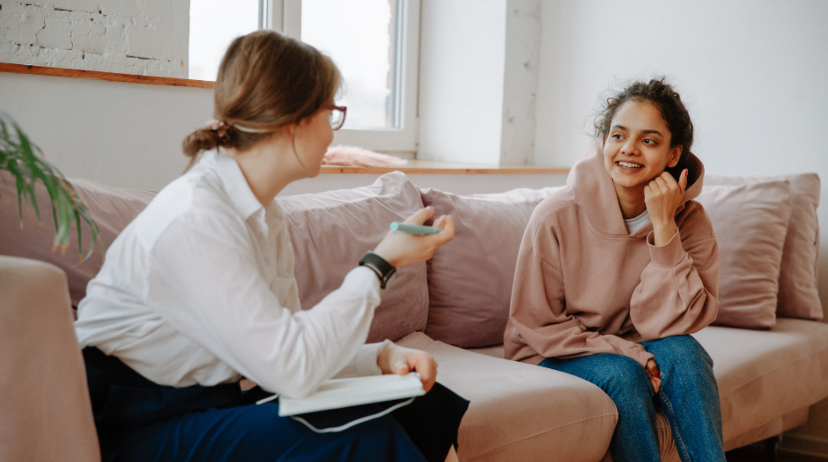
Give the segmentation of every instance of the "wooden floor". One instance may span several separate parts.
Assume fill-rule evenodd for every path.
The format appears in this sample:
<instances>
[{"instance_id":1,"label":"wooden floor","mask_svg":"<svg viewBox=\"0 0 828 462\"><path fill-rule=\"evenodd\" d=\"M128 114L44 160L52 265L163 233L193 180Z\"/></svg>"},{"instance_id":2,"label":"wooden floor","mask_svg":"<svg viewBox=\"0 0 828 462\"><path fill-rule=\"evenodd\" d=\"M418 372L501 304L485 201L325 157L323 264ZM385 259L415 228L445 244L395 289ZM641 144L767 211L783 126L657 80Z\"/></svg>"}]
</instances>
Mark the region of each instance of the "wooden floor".
<instances>
[{"instance_id":1,"label":"wooden floor","mask_svg":"<svg viewBox=\"0 0 828 462\"><path fill-rule=\"evenodd\" d=\"M727 462L770 462L774 460L769 457L768 453L763 444L757 444L748 446L730 451L726 453ZM776 459L775 462L828 462L828 459L817 457L799 455L786 453L783 450Z\"/></svg>"}]
</instances>

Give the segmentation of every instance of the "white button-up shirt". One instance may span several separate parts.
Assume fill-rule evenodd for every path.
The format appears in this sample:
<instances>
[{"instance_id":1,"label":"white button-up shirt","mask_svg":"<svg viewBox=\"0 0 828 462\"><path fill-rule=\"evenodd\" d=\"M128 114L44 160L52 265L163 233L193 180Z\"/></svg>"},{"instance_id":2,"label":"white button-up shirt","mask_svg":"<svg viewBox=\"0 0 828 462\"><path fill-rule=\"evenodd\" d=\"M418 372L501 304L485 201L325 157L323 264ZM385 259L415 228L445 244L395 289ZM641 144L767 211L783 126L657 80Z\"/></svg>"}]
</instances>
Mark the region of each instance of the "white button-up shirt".
<instances>
[{"instance_id":1,"label":"white button-up shirt","mask_svg":"<svg viewBox=\"0 0 828 462\"><path fill-rule=\"evenodd\" d=\"M275 200L265 208L253 194L236 161L223 155L208 151L198 165L163 189L137 218L129 224L108 249L102 270L88 285L86 297L80 302L75 328L81 347L92 346L118 358L142 375L158 384L180 387L197 384L210 386L247 377L269 391L295 397L310 395L325 380L338 376L380 374L376 359L383 344L365 344L375 308L380 304L379 281L370 268L358 267L349 272L339 289L331 293L311 310L301 311L294 273L294 257L282 212Z\"/></svg>"}]
</instances>

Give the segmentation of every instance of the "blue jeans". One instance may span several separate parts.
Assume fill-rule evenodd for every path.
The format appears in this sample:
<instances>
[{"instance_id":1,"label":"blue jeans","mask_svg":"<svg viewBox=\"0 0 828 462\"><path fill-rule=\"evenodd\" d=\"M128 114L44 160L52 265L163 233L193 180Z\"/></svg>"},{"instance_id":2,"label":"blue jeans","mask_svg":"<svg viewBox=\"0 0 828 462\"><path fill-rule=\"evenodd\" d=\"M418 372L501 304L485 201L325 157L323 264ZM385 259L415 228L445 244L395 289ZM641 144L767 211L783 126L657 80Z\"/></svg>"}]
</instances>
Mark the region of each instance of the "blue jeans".
<instances>
[{"instance_id":1,"label":"blue jeans","mask_svg":"<svg viewBox=\"0 0 828 462\"><path fill-rule=\"evenodd\" d=\"M642 344L654 356L661 373L662 386L657 400L666 413L678 452L683 462L725 462L720 405L717 386L712 367L714 362L700 344L690 335L682 335L646 342ZM619 417L609 448L615 462L660 462L656 425L654 392L644 368L636 361L626 356L614 354L597 354L573 359L546 358L540 365L552 369L571 374L596 384L615 402Z\"/></svg>"}]
</instances>

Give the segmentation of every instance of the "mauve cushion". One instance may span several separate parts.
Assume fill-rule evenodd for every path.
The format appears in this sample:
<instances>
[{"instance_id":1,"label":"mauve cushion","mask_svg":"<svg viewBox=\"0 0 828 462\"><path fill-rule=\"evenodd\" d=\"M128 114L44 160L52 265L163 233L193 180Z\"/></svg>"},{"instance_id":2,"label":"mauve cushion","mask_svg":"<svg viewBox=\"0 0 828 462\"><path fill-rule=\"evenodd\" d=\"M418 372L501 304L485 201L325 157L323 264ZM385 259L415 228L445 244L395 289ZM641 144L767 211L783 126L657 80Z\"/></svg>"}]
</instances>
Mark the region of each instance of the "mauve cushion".
<instances>
[{"instance_id":1,"label":"mauve cushion","mask_svg":"<svg viewBox=\"0 0 828 462\"><path fill-rule=\"evenodd\" d=\"M822 319L823 313L817 287L817 277L819 242L819 234L817 212L820 196L820 179L816 173L805 173L774 176L745 176L731 177L710 175L705 177L705 185L736 185L772 181L787 180L791 183L792 197L792 210L784 245L779 282L777 316L794 317L817 320Z\"/></svg>"},{"instance_id":2,"label":"mauve cushion","mask_svg":"<svg viewBox=\"0 0 828 462\"><path fill-rule=\"evenodd\" d=\"M311 308L332 291L339 288L346 274L358 265L359 261L366 252L375 248L388 231L391 221L402 221L423 207L418 189L399 171L381 176L372 186L310 194L276 197L284 212L295 256L295 275L303 309ZM375 314L368 341L377 342L385 339L396 340L415 331L423 331L426 326L429 301L425 261L398 268L395 278L382 293L382 301Z\"/></svg>"},{"instance_id":3,"label":"mauve cushion","mask_svg":"<svg viewBox=\"0 0 828 462\"><path fill-rule=\"evenodd\" d=\"M24 206L22 229L19 222L15 182L10 173L0 172L5 183L0 180L0 231L0 254L34 259L51 263L62 269L67 276L72 306L76 306L85 295L87 284L102 267L104 253L99 243L90 258L79 264L76 230L73 225L69 245L65 252L60 249L52 253L52 241L55 235L54 223L50 208L50 202L47 191L41 182L37 182L35 193L43 224L39 227L33 209ZM80 179L68 179L88 207L100 231L100 239L107 248L124 228L142 211L156 194L151 192L110 187L92 181ZM84 222L81 227L84 254L88 251L91 240L91 231Z\"/></svg>"},{"instance_id":4,"label":"mauve cushion","mask_svg":"<svg viewBox=\"0 0 828 462\"><path fill-rule=\"evenodd\" d=\"M546 188L538 190L522 188L503 193L463 196L432 189L421 190L424 205L435 207L435 216L452 215L455 225L455 239L440 248L428 263L429 308L426 334L432 338L459 347L478 347L502 343L505 327L508 317L517 256L526 225L536 205L559 188Z\"/></svg>"},{"instance_id":5,"label":"mauve cushion","mask_svg":"<svg viewBox=\"0 0 828 462\"><path fill-rule=\"evenodd\" d=\"M791 212L791 187L789 181L779 181L728 186L724 185L712 186L706 184L697 199L704 207L711 219L721 255L721 263L719 281L719 311L715 323L739 327L760 328L772 328L776 323L776 313L778 286L784 244Z\"/></svg>"}]
</instances>

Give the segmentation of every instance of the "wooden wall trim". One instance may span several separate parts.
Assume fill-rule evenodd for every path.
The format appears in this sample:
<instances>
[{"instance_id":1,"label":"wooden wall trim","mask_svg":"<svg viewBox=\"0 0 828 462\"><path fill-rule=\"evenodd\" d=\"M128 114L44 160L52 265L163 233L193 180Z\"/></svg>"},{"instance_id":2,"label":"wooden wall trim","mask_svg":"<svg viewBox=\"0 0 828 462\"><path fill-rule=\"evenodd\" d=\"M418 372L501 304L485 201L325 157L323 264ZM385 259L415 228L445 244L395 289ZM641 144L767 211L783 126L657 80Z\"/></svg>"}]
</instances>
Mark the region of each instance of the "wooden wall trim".
<instances>
[{"instance_id":1,"label":"wooden wall trim","mask_svg":"<svg viewBox=\"0 0 828 462\"><path fill-rule=\"evenodd\" d=\"M208 81L163 77L150 76L114 73L97 71L57 68L41 66L7 63L0 63L0 72L75 78L91 79L107 81L133 83L186 87L203 88L212 89L214 86L214 82Z\"/></svg>"}]
</instances>

